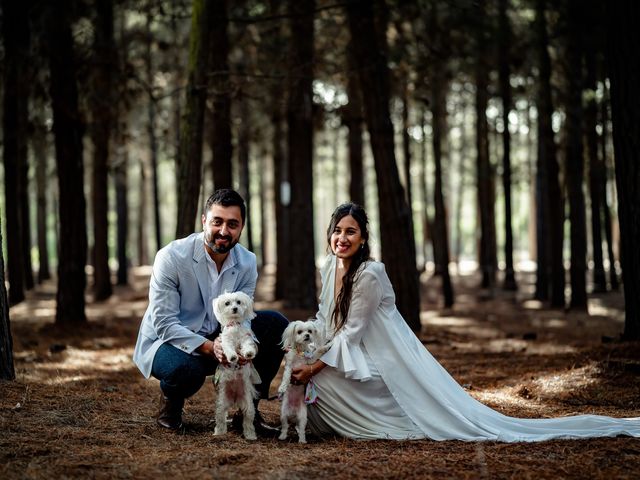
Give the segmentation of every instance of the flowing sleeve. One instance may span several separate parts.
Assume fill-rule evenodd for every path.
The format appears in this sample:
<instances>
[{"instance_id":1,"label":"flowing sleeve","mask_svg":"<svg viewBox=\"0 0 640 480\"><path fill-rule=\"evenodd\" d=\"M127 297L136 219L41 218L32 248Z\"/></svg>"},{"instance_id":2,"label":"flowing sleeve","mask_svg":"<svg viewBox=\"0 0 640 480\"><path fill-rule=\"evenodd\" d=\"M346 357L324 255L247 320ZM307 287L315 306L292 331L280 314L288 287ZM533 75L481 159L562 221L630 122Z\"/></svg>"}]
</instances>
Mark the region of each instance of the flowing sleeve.
<instances>
[{"instance_id":1,"label":"flowing sleeve","mask_svg":"<svg viewBox=\"0 0 640 480\"><path fill-rule=\"evenodd\" d=\"M358 278L352 294L352 298L346 323L340 331L334 336L331 348L320 360L344 373L347 378L363 381L370 380L371 374L363 350L361 341L369 322L376 313L382 298L382 286L374 273L365 269Z\"/></svg>"}]
</instances>

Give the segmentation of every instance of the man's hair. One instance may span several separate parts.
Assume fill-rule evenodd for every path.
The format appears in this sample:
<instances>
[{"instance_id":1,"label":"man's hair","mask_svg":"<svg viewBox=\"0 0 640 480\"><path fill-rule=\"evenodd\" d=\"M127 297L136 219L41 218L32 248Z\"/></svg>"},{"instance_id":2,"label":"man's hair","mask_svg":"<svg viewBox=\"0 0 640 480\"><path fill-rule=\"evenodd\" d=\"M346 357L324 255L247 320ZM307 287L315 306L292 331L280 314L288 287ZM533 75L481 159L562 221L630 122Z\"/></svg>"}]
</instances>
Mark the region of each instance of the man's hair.
<instances>
[{"instance_id":1,"label":"man's hair","mask_svg":"<svg viewBox=\"0 0 640 480\"><path fill-rule=\"evenodd\" d=\"M246 215L246 208L244 200L239 193L232 189L225 188L216 190L207 200L205 204L203 213L205 216L213 204L226 207L233 206L237 206L240 208L243 225L245 223Z\"/></svg>"}]
</instances>

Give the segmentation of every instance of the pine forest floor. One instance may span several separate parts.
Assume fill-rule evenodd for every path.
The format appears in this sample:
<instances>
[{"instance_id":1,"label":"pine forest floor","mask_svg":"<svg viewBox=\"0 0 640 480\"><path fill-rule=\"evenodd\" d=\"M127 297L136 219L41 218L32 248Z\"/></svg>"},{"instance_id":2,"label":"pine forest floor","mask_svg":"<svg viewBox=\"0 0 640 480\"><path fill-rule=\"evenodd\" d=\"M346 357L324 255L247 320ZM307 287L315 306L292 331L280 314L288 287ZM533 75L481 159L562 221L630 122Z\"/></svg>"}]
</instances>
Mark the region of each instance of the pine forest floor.
<instances>
[{"instance_id":1,"label":"pine forest floor","mask_svg":"<svg viewBox=\"0 0 640 480\"><path fill-rule=\"evenodd\" d=\"M28 300L10 309L17 381L0 383L0 479L42 478L250 478L254 479L365 478L638 478L640 470L640 440L626 437L519 444L477 442L312 440L306 445L298 444L296 436L285 442L269 438L247 443L236 431L220 437L213 436L214 393L210 381L185 405L185 430L179 433L161 431L154 423L159 397L158 380L145 380L130 360L139 323L147 303L148 267L131 270L131 286L116 288L114 296L104 303L87 302L88 326L81 330L61 331L52 324L55 313L55 283L45 283L28 294ZM623 326L623 297L619 292L590 296L589 314L545 309L532 299L532 276L519 274L520 292L508 293L497 289L493 299L477 288L477 276L455 276L456 304L453 309L440 308L439 280L426 274L422 276L422 339L428 349L472 396L503 413L520 417L549 417L590 413L621 417L640 416L640 344L617 342ZM279 309L291 319L304 319L316 312L291 311L270 300L274 272L263 272L257 294L257 308ZM261 410L269 422L278 423L279 401L262 401ZM271 388L274 395L280 381L277 377Z\"/></svg>"}]
</instances>

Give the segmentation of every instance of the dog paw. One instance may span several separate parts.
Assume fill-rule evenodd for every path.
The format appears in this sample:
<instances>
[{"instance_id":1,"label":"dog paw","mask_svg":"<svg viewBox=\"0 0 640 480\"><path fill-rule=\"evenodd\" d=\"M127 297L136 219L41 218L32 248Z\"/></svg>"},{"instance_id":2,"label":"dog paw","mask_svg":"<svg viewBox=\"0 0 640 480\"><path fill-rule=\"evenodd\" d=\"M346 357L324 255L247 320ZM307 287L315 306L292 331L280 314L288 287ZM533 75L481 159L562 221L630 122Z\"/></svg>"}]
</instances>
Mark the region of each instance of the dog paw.
<instances>
[{"instance_id":1,"label":"dog paw","mask_svg":"<svg viewBox=\"0 0 640 480\"><path fill-rule=\"evenodd\" d=\"M287 438L287 432L283 432L279 435L278 439L281 440L286 440Z\"/></svg>"}]
</instances>

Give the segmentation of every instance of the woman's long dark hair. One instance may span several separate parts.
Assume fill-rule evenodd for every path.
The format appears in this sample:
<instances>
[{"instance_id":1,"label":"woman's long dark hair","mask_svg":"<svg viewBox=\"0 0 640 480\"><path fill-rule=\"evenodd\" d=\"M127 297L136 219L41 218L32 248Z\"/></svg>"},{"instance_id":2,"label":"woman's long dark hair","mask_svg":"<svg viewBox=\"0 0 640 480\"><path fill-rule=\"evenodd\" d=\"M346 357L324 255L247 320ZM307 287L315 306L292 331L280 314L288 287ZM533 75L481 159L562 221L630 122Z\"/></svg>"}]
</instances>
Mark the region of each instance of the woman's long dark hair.
<instances>
[{"instance_id":1,"label":"woman's long dark hair","mask_svg":"<svg viewBox=\"0 0 640 480\"><path fill-rule=\"evenodd\" d=\"M331 249L331 236L337 225L343 217L350 215L355 219L359 226L364 243L358 250L353 257L348 270L344 275L342 287L337 297L335 307L332 316L332 322L336 332L340 330L346 322L351 300L354 284L360 271L360 266L365 262L370 259L370 255L368 223L368 217L363 207L354 203L346 203L337 207L333 213L331 219L327 232L327 241Z\"/></svg>"}]
</instances>

